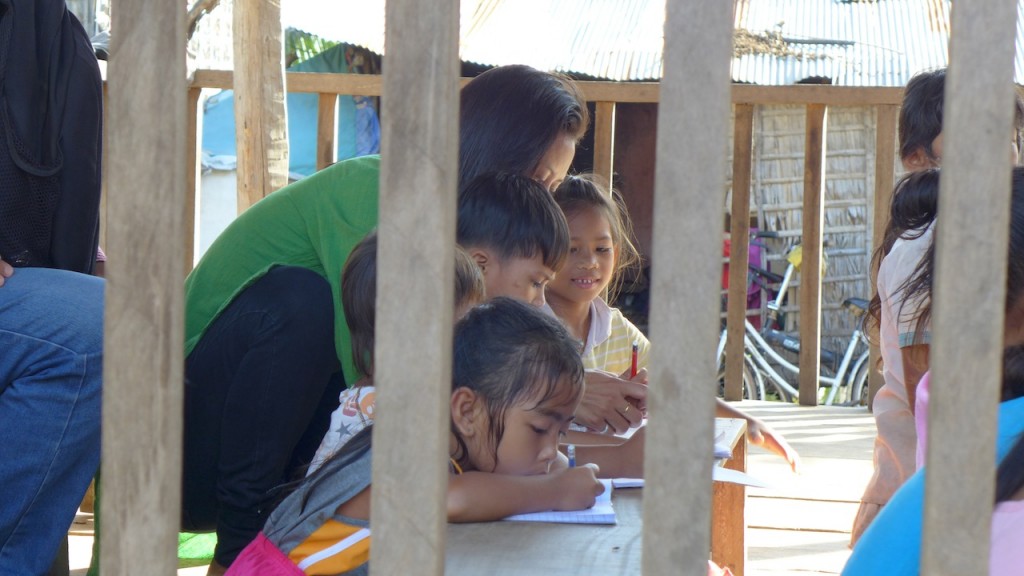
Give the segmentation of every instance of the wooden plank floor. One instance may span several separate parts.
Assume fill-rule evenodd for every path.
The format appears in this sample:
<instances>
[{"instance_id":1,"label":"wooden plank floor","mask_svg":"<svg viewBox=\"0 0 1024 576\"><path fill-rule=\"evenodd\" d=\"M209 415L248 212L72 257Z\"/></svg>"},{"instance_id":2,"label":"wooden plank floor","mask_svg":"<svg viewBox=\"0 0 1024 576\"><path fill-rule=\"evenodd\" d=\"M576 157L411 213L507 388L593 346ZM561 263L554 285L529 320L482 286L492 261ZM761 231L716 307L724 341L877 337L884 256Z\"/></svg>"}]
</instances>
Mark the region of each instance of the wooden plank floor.
<instances>
[{"instance_id":1,"label":"wooden plank floor","mask_svg":"<svg viewBox=\"0 0 1024 576\"><path fill-rule=\"evenodd\" d=\"M773 484L773 489L749 489L747 502L748 554L747 574L751 576L779 576L819 574L839 574L849 554L847 546L852 523L862 491L872 473L872 449L875 432L874 419L865 408L830 407L803 407L782 403L745 401L737 404L740 408L759 417L784 435L800 453L803 466L801 474L793 475L781 459L756 447L751 447L748 457L748 473ZM70 541L71 575L84 576L90 559L92 539L92 515L79 514L78 522L72 526ZM178 575L201 576L205 574L205 566L179 569Z\"/></svg>"}]
</instances>

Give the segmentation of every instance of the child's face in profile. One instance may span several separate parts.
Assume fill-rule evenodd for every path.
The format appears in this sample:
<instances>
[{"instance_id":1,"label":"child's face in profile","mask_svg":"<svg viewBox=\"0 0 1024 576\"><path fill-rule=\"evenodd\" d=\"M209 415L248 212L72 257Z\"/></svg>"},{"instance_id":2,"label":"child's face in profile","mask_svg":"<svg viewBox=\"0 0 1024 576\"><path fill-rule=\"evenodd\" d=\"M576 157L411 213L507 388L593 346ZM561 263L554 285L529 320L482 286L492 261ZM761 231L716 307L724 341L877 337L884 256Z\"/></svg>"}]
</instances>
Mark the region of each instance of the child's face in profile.
<instances>
[{"instance_id":1,"label":"child's face in profile","mask_svg":"<svg viewBox=\"0 0 1024 576\"><path fill-rule=\"evenodd\" d=\"M555 272L545 264L540 254L530 258L513 257L505 258L490 258L487 263L481 265L486 288L487 299L503 296L513 298L538 307L543 306L545 302L544 295L545 286L555 277Z\"/></svg>"},{"instance_id":2,"label":"child's face in profile","mask_svg":"<svg viewBox=\"0 0 1024 576\"><path fill-rule=\"evenodd\" d=\"M531 398L510 407L504 414L504 432L496 449L482 442L474 448L470 448L472 462L477 470L503 474L522 476L546 474L552 462L557 458L559 440L566 434L582 395L562 393L538 403L538 398ZM480 419L481 428L474 437L480 439L488 438L487 419ZM566 390L573 389L566 383L559 387Z\"/></svg>"}]
</instances>

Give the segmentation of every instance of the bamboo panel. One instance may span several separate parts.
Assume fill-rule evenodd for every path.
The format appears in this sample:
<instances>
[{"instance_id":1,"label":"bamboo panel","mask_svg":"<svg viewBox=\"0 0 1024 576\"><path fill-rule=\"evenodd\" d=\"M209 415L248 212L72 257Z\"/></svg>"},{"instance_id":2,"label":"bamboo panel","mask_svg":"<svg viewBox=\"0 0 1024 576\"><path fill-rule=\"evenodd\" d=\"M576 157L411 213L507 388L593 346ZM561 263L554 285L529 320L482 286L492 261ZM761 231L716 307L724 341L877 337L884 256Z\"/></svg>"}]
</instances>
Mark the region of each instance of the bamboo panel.
<instances>
[{"instance_id":1,"label":"bamboo panel","mask_svg":"<svg viewBox=\"0 0 1024 576\"><path fill-rule=\"evenodd\" d=\"M651 333L655 345L651 362L650 417L645 462L643 573L705 575L710 547L712 455L707 451L713 436L713 396L707 391L707 382L715 381L714 334L718 326L720 264L723 208L720 195L709 191L723 190L729 116L729 61L731 54L732 7L722 2L668 2L665 29L665 74L658 123L654 207L654 259L661 258L652 278ZM678 286L691 286L685 299Z\"/></svg>"},{"instance_id":2,"label":"bamboo panel","mask_svg":"<svg viewBox=\"0 0 1024 576\"><path fill-rule=\"evenodd\" d=\"M940 576L976 573L988 565L991 516L994 497L994 450L998 392L1000 387L1009 213L1010 158L1006 140L1012 129L1013 71L1016 1L954 4L950 62L946 83L943 168L940 190L942 202L935 234L937 250L933 294L932 384L928 417L929 432L921 573Z\"/></svg>"},{"instance_id":3,"label":"bamboo panel","mask_svg":"<svg viewBox=\"0 0 1024 576\"><path fill-rule=\"evenodd\" d=\"M123 31L143 30L147 32L113 36L109 74L107 177L110 198L107 231L111 259L108 266L105 318L102 464L105 494L101 504L104 526L100 555L105 574L174 574L177 567L176 547L180 513L183 369L183 202L186 186L186 98L184 38L185 12L183 4L156 0L117 2L111 26Z\"/></svg>"},{"instance_id":4,"label":"bamboo panel","mask_svg":"<svg viewBox=\"0 0 1024 576\"><path fill-rule=\"evenodd\" d=\"M416 0L391 0L386 7L388 63L384 78L378 267L376 358L388 359L376 364L375 380L379 380L374 435L371 568L374 574L417 574L440 576L443 572L447 518L446 503L453 304L453 276L458 139L458 57L459 1L422 3ZM415 367L416 386L409 386L410 367ZM409 262L416 262L416 274L409 275Z\"/></svg>"},{"instance_id":5,"label":"bamboo panel","mask_svg":"<svg viewBox=\"0 0 1024 576\"><path fill-rule=\"evenodd\" d=\"M825 153L827 106L819 104L807 105L806 118L806 139L804 169L802 249L803 254L800 278L799 302L801 311L799 369L799 404L809 406L817 405L818 376L820 369L821 293L821 270L822 236L824 212Z\"/></svg>"},{"instance_id":6,"label":"bamboo panel","mask_svg":"<svg viewBox=\"0 0 1024 576\"><path fill-rule=\"evenodd\" d=\"M727 316L728 337L726 351L725 400L742 400L742 375L744 362L745 322L747 298L746 273L749 262L749 225L754 107L748 104L739 104L735 106L733 158L732 195L730 238L731 245L729 269L730 276Z\"/></svg>"}]
</instances>

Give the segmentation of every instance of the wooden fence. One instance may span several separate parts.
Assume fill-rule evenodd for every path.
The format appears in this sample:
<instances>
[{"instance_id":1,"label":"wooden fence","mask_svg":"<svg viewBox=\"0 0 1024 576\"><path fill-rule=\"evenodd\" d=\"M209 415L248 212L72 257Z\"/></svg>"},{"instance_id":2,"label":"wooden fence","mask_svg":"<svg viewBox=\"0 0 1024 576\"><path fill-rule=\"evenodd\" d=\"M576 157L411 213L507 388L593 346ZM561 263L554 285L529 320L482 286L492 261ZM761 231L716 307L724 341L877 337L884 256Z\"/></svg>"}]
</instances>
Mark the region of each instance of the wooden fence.
<instances>
[{"instance_id":1,"label":"wooden fence","mask_svg":"<svg viewBox=\"0 0 1024 576\"><path fill-rule=\"evenodd\" d=\"M819 326L809 319L820 317L820 259L824 143L828 106L867 105L877 106L876 205L884 205L891 189L896 111L901 91L882 88L728 86L731 9L728 3L668 2L664 81L659 84L580 83L586 97L597 104L595 170L611 174L615 102L660 102L658 156L674 161L657 163L654 258L662 259L653 281L651 338L658 343L652 363L652 403L646 472L644 573L703 574L709 545L712 410L706 384L714 376L712 332L717 321L721 204L687 190L722 190L730 89L736 112L733 213L748 212L752 106L799 102L808 108L803 238L805 254L800 403L814 404ZM103 460L106 500L102 560L106 574L172 574L180 503L182 384L182 261L190 269L198 149L199 88L232 86L231 73L201 71L185 81L183 6L161 0L115 1L108 109L108 245L119 256L108 265ZM930 452L923 570L930 574L963 574L987 563L996 395L1000 369L1002 298L977 301L1005 278L1006 209L983 195L1008 188L1004 127L1009 126L1015 1L957 4L948 88L944 196L936 293L932 446L947 453ZM333 162L333 103L338 94L385 95L381 205L381 285L412 289L393 249L409 222L417 221L417 243L433 255L447 253L454 238L458 2L388 1L388 64L386 76L287 74L288 89L321 94L318 166ZM404 321L394 322L394 310L382 305L377 354L416 364L426 386L399 387L401 375L382 373L381 415L375 435L376 453L394 455L374 461L374 569L378 574L443 572L445 462L433 444L447 429L438 402L446 396L450 354L446 290L441 269L417 276L416 290L425 297L404 301ZM419 183L424 176L409 151L432 150L431 194L414 201L398 192L414 170ZM742 314L730 307L729 397L738 397ZM746 269L745 219L734 219L731 269ZM415 449L400 422L417 422L417 435L433 448ZM743 303L742 285L731 287L730 303ZM423 125L414 118L426 113L438 121ZM386 94L402 94L402 106L387 101ZM876 238L885 211L875 210ZM425 266L451 260L424 256ZM675 286L692 285L688 299ZM386 391L405 390L404 402ZM670 498L677 506L655 505Z\"/></svg>"}]
</instances>

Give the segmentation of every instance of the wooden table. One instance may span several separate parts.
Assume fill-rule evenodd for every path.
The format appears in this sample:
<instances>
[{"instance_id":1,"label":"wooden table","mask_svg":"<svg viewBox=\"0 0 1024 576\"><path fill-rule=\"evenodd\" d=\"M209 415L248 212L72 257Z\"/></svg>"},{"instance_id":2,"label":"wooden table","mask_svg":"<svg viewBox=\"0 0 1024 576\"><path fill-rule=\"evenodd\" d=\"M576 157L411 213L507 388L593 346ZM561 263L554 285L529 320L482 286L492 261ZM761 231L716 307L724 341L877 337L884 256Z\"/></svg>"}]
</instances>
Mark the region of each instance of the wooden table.
<instances>
[{"instance_id":1,"label":"wooden table","mask_svg":"<svg viewBox=\"0 0 1024 576\"><path fill-rule=\"evenodd\" d=\"M617 489L612 494L618 524L613 526L506 522L463 524L449 524L446 555L446 574L455 575L479 574L498 575L629 575L641 573L642 489ZM739 485L716 482L713 489L712 518L712 558L720 565L730 567L736 576L742 576L746 558L745 535L745 488ZM742 471L746 470L746 421L733 419L716 419L716 428L725 430L727 440L734 450L732 459L718 461L717 465Z\"/></svg>"}]
</instances>

